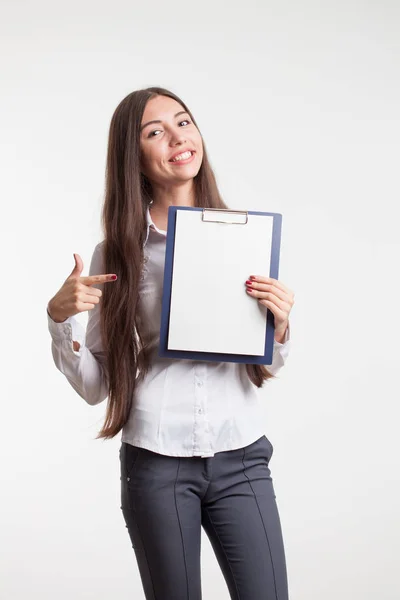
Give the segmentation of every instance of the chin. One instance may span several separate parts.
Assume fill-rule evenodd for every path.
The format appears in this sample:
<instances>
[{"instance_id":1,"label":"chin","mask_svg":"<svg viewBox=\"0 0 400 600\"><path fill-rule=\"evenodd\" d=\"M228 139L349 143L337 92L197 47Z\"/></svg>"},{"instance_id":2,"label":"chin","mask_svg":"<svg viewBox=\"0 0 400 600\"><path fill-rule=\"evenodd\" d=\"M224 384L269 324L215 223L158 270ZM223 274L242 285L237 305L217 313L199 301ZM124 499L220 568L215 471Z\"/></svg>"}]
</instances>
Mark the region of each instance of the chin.
<instances>
[{"instance_id":1,"label":"chin","mask_svg":"<svg viewBox=\"0 0 400 600\"><path fill-rule=\"evenodd\" d=\"M199 171L199 169L193 169L189 172L183 173L179 176L179 174L176 178L181 181L188 181L194 179L197 175Z\"/></svg>"},{"instance_id":2,"label":"chin","mask_svg":"<svg viewBox=\"0 0 400 600\"><path fill-rule=\"evenodd\" d=\"M176 173L174 173L175 177L176 178L180 180L187 180L192 178L196 176L198 173L200 169L201 165L193 164L189 164L184 167L183 166L178 169Z\"/></svg>"}]
</instances>

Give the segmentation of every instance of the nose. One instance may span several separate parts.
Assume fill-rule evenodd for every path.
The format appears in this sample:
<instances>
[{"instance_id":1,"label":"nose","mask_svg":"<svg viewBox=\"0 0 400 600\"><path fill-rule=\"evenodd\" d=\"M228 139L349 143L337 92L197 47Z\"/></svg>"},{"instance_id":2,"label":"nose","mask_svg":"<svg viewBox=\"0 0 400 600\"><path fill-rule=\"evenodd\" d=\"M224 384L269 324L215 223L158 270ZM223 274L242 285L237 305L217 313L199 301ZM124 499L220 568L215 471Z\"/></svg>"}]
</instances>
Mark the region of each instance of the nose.
<instances>
[{"instance_id":1,"label":"nose","mask_svg":"<svg viewBox=\"0 0 400 600\"><path fill-rule=\"evenodd\" d=\"M184 144L186 142L186 138L182 129L180 129L176 131L171 135L170 145L180 144Z\"/></svg>"}]
</instances>

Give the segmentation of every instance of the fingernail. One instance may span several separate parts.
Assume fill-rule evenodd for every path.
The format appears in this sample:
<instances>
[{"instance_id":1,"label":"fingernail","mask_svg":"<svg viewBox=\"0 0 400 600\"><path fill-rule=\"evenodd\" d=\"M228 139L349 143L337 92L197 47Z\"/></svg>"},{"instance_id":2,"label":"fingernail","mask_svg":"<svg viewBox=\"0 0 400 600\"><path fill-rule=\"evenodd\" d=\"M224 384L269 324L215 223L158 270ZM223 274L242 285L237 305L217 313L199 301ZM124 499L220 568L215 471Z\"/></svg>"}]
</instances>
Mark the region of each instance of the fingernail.
<instances>
[{"instance_id":1,"label":"fingernail","mask_svg":"<svg viewBox=\"0 0 400 600\"><path fill-rule=\"evenodd\" d=\"M252 282L248 280L246 281L246 285L250 285L251 287L252 283Z\"/></svg>"},{"instance_id":2,"label":"fingernail","mask_svg":"<svg viewBox=\"0 0 400 600\"><path fill-rule=\"evenodd\" d=\"M116 280L117 279L117 275L112 275L111 278L111 280Z\"/></svg>"},{"instance_id":3,"label":"fingernail","mask_svg":"<svg viewBox=\"0 0 400 600\"><path fill-rule=\"evenodd\" d=\"M253 281L257 278L256 277L252 275L251 277L250 275L250 280L254 280Z\"/></svg>"}]
</instances>

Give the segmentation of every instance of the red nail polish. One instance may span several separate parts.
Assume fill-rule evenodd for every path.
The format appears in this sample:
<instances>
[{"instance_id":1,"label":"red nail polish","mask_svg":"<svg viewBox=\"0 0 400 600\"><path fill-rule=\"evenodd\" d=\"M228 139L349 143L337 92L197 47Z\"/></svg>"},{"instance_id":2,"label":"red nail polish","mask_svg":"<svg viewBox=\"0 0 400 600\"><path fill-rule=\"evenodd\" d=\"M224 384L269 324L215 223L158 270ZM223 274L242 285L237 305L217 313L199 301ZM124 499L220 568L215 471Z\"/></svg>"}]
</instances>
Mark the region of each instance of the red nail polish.
<instances>
[{"instance_id":1,"label":"red nail polish","mask_svg":"<svg viewBox=\"0 0 400 600\"><path fill-rule=\"evenodd\" d=\"M246 285L250 285L251 287L252 283L252 282L248 280L246 281Z\"/></svg>"},{"instance_id":2,"label":"red nail polish","mask_svg":"<svg viewBox=\"0 0 400 600\"><path fill-rule=\"evenodd\" d=\"M253 290L252 288L248 287L247 286L247 291L250 292L254 291Z\"/></svg>"},{"instance_id":3,"label":"red nail polish","mask_svg":"<svg viewBox=\"0 0 400 600\"><path fill-rule=\"evenodd\" d=\"M111 280L116 280L117 279L117 275L112 275L111 278Z\"/></svg>"}]
</instances>

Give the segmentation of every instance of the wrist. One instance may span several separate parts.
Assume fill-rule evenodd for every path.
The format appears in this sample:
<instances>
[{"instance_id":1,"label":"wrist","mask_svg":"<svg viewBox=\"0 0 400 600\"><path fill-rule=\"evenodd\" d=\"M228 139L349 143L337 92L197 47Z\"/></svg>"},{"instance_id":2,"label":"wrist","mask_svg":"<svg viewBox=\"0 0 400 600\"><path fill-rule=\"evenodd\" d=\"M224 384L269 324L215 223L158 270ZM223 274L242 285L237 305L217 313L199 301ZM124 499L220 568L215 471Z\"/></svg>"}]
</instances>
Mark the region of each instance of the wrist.
<instances>
[{"instance_id":1,"label":"wrist","mask_svg":"<svg viewBox=\"0 0 400 600\"><path fill-rule=\"evenodd\" d=\"M64 318L55 311L54 310L50 302L47 307L47 312L50 317L53 321L57 323L61 323L65 321L67 319L65 318Z\"/></svg>"},{"instance_id":2,"label":"wrist","mask_svg":"<svg viewBox=\"0 0 400 600\"><path fill-rule=\"evenodd\" d=\"M287 328L287 324L286 324L282 327L276 328L274 333L274 337L275 341L279 343L283 343L284 339L286 335Z\"/></svg>"}]
</instances>

